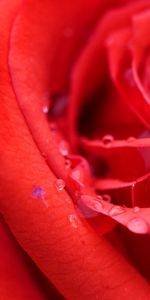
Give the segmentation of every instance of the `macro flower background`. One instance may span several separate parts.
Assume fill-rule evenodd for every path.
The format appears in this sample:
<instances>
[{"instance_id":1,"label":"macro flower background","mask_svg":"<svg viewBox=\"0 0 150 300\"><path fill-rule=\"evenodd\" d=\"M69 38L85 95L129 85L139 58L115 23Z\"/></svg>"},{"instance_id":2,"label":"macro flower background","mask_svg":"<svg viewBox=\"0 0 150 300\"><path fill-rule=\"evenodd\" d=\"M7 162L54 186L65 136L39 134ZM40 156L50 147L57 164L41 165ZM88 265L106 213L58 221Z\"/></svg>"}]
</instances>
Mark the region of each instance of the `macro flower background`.
<instances>
[{"instance_id":1,"label":"macro flower background","mask_svg":"<svg viewBox=\"0 0 150 300\"><path fill-rule=\"evenodd\" d=\"M66 0L0 0L0 92L1 102L0 125L0 152L1 156L0 179L0 210L1 214L0 225L1 256L0 269L0 299L55 299L83 300L110 299L150 299L149 281L150 217L149 195L150 189L150 164L149 160L150 140L150 85L149 81L150 67L149 45L150 1L106 0L77 0L73 2Z\"/></svg>"}]
</instances>

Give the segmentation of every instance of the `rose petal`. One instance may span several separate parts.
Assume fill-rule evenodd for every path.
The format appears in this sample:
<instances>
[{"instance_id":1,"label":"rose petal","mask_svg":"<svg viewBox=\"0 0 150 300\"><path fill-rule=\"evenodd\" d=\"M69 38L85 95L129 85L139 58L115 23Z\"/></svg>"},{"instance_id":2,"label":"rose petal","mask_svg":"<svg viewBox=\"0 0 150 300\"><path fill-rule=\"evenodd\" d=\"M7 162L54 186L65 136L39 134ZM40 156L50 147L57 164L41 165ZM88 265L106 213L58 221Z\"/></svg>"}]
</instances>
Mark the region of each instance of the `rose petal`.
<instances>
[{"instance_id":1,"label":"rose petal","mask_svg":"<svg viewBox=\"0 0 150 300\"><path fill-rule=\"evenodd\" d=\"M69 116L70 132L70 136L73 136L72 143L75 144L73 139L74 139L77 133L77 122L79 111L88 99L94 95L94 91L98 92L97 91L103 84L107 70L106 52L105 47L105 42L112 33L119 28L124 28L124 26L128 26L131 17L133 13L149 7L149 1L145 1L143 2L139 1L127 6L122 9L115 10L107 14L102 21L101 19L96 30L91 39L87 47L80 57L74 71L73 76L73 80L71 90L70 111ZM116 56L119 54L118 51Z\"/></svg>"},{"instance_id":2,"label":"rose petal","mask_svg":"<svg viewBox=\"0 0 150 300\"><path fill-rule=\"evenodd\" d=\"M123 247L127 250L128 255L136 267L143 276L147 278L148 282L150 280L149 267L150 269L149 255L150 239L150 235L137 235L124 229L122 226L122 228L120 227L118 231L119 236L123 243Z\"/></svg>"},{"instance_id":3,"label":"rose petal","mask_svg":"<svg viewBox=\"0 0 150 300\"><path fill-rule=\"evenodd\" d=\"M149 287L145 281L107 242L103 239L99 238L88 228L87 223L83 224L76 214L73 206L68 195L65 191L58 191L55 182L56 178L50 170L39 152L31 134L19 109L14 95L12 89L6 62L7 54L7 48L6 46L1 63L3 68L5 67L1 81L1 87L2 97L0 122L1 138L0 148L2 160L0 171L1 184L0 189L1 200L0 204L1 210L15 235L20 243L47 276L60 290L64 294L65 298L76 299L90 299L96 296L104 297L108 299L119 298L124 290L122 299L137 297L145 298L149 291ZM8 43L8 37L6 34L2 44L4 48ZM38 199L35 199L35 186L38 192ZM34 186L34 198L32 194Z\"/></svg>"},{"instance_id":4,"label":"rose petal","mask_svg":"<svg viewBox=\"0 0 150 300\"><path fill-rule=\"evenodd\" d=\"M148 89L149 83L148 85L149 79L148 71L149 67L149 63L148 60L149 60L148 51L150 45L150 41L148 31L148 24L150 24L150 10L148 10L136 15L133 19L133 39L134 43L133 50L133 58L134 56L133 63L133 72L135 79L137 85L141 92L147 100L149 104L149 87Z\"/></svg>"},{"instance_id":5,"label":"rose petal","mask_svg":"<svg viewBox=\"0 0 150 300\"><path fill-rule=\"evenodd\" d=\"M148 291L147 285L123 259L102 239L98 237L82 222L76 214L67 194L65 191L57 191L53 175L44 163L30 138L26 136L26 141L24 145L21 134L24 129L19 127L16 139L12 138L9 144L3 140L3 150L5 144L5 158L0 170L1 186L1 209L5 217L16 237L27 252L34 260L47 276L59 289L67 298L81 299L85 299L93 297L92 295L106 296L108 299L117 298L123 287L123 282L128 281L128 288L124 292L124 297L135 295L135 286L138 285L138 293L143 297ZM34 199L31 194L32 188L35 184L42 187L46 193L47 206L43 200ZM13 118L11 122L16 129L16 119L12 113ZM17 153L17 157L14 145L20 145ZM84 285L90 279L90 284L88 287ZM1 130L6 134L5 125ZM106 285L111 287L111 289L106 289ZM114 260L121 263L113 263ZM9 151L10 145L13 150ZM133 276L131 281L129 276ZM117 277L113 278L116 273ZM13 148L11 143L13 140Z\"/></svg>"},{"instance_id":6,"label":"rose petal","mask_svg":"<svg viewBox=\"0 0 150 300\"><path fill-rule=\"evenodd\" d=\"M23 299L34 299L43 300L47 297L46 293L42 291L41 284L35 280L37 279L33 271L33 265L30 264L25 254L21 249L11 234L2 218L0 220L0 242L1 240L0 254L1 258L0 263L0 282L1 280L0 289L0 295L3 300L12 299L20 300ZM55 293L49 293L49 299L55 299Z\"/></svg>"},{"instance_id":7,"label":"rose petal","mask_svg":"<svg viewBox=\"0 0 150 300\"><path fill-rule=\"evenodd\" d=\"M103 199L99 200L98 198L94 197L90 197L87 195L82 195L81 197L83 202L90 208L96 211L106 215L110 217L126 227L130 230L135 233L144 234L146 234L150 232L150 208L129 208L112 204L105 201Z\"/></svg>"},{"instance_id":8,"label":"rose petal","mask_svg":"<svg viewBox=\"0 0 150 300\"><path fill-rule=\"evenodd\" d=\"M46 153L47 161L53 170L57 171L60 177L66 177L64 169L65 163L64 158L60 155L55 135L51 132L47 120L42 112L45 100L47 104L51 94L62 92L66 83L66 77L75 58L83 43L84 38L78 34L78 30L84 33L87 29L92 27L101 12L105 6L105 2L99 3L99 1L95 0L94 5L86 1L79 1L74 5L67 4L62 8L57 3L53 4L49 1L45 1L45 3L34 1L27 1L23 6L15 20L12 28L10 40L9 62L11 78L18 102L37 144L42 152ZM84 14L85 18L79 18L79 13L86 9L92 13ZM73 32L73 38L68 37L69 27ZM77 14L81 23L75 21ZM61 48L61 55L58 54ZM57 159L55 158L57 152Z\"/></svg>"},{"instance_id":9,"label":"rose petal","mask_svg":"<svg viewBox=\"0 0 150 300\"><path fill-rule=\"evenodd\" d=\"M150 127L149 122L149 104L147 100L141 92L136 83L134 76L132 62L132 53L129 47L130 40L128 36L124 35L122 31L118 30L120 31L111 36L111 44L109 41L109 61L110 71L112 78L118 89L122 97L128 105L148 128ZM118 55L119 52L119 58L115 59ZM117 38L117 43L115 42Z\"/></svg>"},{"instance_id":10,"label":"rose petal","mask_svg":"<svg viewBox=\"0 0 150 300\"><path fill-rule=\"evenodd\" d=\"M97 165L97 169L99 169L102 173L103 164L106 163L106 172L105 177L117 178L123 181L131 181L136 180L136 178L144 175L150 171L149 156L150 138L136 139L132 137L126 140L114 140L108 144L101 140L90 140L83 138L80 139L81 143L81 147L86 155L93 166Z\"/></svg>"}]
</instances>

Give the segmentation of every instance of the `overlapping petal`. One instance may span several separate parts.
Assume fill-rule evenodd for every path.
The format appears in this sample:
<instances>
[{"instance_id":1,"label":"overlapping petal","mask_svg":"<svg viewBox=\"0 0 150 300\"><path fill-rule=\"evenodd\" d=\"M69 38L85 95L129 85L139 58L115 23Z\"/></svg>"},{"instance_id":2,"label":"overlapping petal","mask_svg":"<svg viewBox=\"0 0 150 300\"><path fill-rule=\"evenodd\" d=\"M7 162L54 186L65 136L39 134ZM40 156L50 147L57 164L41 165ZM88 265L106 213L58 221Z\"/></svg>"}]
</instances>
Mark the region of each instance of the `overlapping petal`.
<instances>
[{"instance_id":1,"label":"overlapping petal","mask_svg":"<svg viewBox=\"0 0 150 300\"><path fill-rule=\"evenodd\" d=\"M149 287L146 282L128 262L127 258L122 255L103 238L98 236L88 225L86 221L78 216L69 193L63 188L58 183L58 179L67 178L68 174L65 167L65 160L59 148L59 142L60 134L55 133L55 138L49 130L48 123L42 113L43 97L47 91L49 83L46 58L50 59L48 53L51 49L43 44L50 34L47 28L48 15L51 11L46 4L51 3L46 1L44 7L42 1L27 1L20 9L18 17L14 20L15 15L18 8L18 2L7 1L1 1L1 6L3 10L6 2L8 8L4 10L9 16L1 15L1 55L0 68L3 72L0 83L1 99L1 113L0 124L1 142L0 147L1 159L0 177L1 181L0 192L0 209L16 238L25 250L48 278L67 299L93 299L99 297L107 299L119 299L123 289L122 299L133 298L145 298L149 296ZM17 51L24 43L29 46L24 48L31 50L30 55L25 54L23 59L22 52ZM35 54L32 48L32 37L38 35L34 45L39 52ZM21 42L16 38L23 33ZM6 32L2 31L5 23ZM31 37L27 39L31 29ZM24 70L21 73L20 64ZM48 164L44 161L47 156ZM40 8L44 10L42 16ZM34 23L30 22L33 16ZM17 8L13 9L16 2Z\"/></svg>"}]
</instances>

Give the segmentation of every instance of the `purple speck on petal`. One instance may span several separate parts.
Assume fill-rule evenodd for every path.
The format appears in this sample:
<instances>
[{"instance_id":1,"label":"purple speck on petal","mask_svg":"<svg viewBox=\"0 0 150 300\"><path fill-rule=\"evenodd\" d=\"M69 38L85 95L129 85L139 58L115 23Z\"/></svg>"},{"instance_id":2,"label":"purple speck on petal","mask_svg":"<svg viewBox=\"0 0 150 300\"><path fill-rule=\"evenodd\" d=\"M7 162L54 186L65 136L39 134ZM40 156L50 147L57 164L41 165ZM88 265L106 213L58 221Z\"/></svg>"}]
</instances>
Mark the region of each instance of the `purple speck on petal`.
<instances>
[{"instance_id":1,"label":"purple speck on petal","mask_svg":"<svg viewBox=\"0 0 150 300\"><path fill-rule=\"evenodd\" d=\"M39 186L34 186L32 190L32 197L36 199L44 199L46 194L43 188Z\"/></svg>"}]
</instances>

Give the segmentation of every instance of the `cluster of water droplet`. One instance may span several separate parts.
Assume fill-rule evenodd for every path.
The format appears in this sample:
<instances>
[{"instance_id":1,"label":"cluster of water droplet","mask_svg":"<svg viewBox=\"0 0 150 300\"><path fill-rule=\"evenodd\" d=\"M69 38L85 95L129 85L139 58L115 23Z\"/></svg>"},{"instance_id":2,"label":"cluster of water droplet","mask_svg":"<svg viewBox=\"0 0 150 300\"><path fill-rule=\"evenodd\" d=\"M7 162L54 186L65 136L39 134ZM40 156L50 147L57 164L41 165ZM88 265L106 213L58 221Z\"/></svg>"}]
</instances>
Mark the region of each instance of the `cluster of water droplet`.
<instances>
[{"instance_id":1,"label":"cluster of water droplet","mask_svg":"<svg viewBox=\"0 0 150 300\"><path fill-rule=\"evenodd\" d=\"M111 196L107 194L104 194L101 196L103 200L109 203L111 202Z\"/></svg>"},{"instance_id":2,"label":"cluster of water droplet","mask_svg":"<svg viewBox=\"0 0 150 300\"><path fill-rule=\"evenodd\" d=\"M128 212L126 208L118 205L112 205L109 209L105 209L105 204L111 204L111 199L110 195L106 194L102 195L97 195L97 198L89 195L80 195L79 191L76 191L77 197L83 200L84 198L84 204L87 204L87 206L90 210L94 210L96 212L101 212L105 211L107 215L119 221L118 217L123 214ZM144 219L139 216L141 209L137 206L133 206L132 212L137 215L131 217L124 225L131 231L135 233L139 233L143 234L148 232L148 224ZM70 159L68 158L69 152L69 148L68 144L65 140L61 140L59 144L59 151L62 156L64 156L66 169L70 169L72 164ZM45 191L39 186L33 188L32 193L33 198L41 199L45 199ZM114 141L114 137L111 135L106 135L102 137L102 142L105 147L111 147ZM75 168L75 169L71 170L71 177L77 182L81 182L81 175L79 169ZM66 184L62 178L58 178L55 183L56 188L59 192L64 190ZM74 228L78 228L79 220L75 214L69 214L69 221ZM126 74L126 79L133 85L130 69ZM72 31L68 28L63 34L67 36L72 36ZM48 114L49 108L46 104L42 109L44 114ZM55 122L50 124L51 131L56 131L56 126ZM130 136L127 140L127 143L134 142L135 138ZM132 198L135 186L133 183L132 188Z\"/></svg>"},{"instance_id":3,"label":"cluster of water droplet","mask_svg":"<svg viewBox=\"0 0 150 300\"><path fill-rule=\"evenodd\" d=\"M103 135L102 141L104 145L108 147L111 146L112 142L113 144L114 138L112 135L105 135L104 137Z\"/></svg>"},{"instance_id":4,"label":"cluster of water droplet","mask_svg":"<svg viewBox=\"0 0 150 300\"><path fill-rule=\"evenodd\" d=\"M64 140L62 140L59 144L59 150L60 154L64 156L68 156L69 152L69 150L68 143Z\"/></svg>"},{"instance_id":5,"label":"cluster of water droplet","mask_svg":"<svg viewBox=\"0 0 150 300\"><path fill-rule=\"evenodd\" d=\"M119 215L125 212L125 208L121 206L114 206L109 210L108 215L112 217Z\"/></svg>"}]
</instances>

